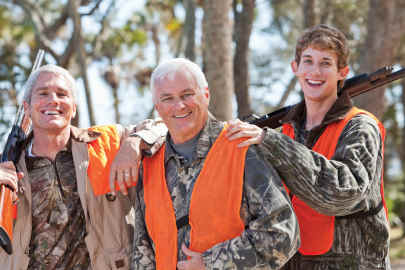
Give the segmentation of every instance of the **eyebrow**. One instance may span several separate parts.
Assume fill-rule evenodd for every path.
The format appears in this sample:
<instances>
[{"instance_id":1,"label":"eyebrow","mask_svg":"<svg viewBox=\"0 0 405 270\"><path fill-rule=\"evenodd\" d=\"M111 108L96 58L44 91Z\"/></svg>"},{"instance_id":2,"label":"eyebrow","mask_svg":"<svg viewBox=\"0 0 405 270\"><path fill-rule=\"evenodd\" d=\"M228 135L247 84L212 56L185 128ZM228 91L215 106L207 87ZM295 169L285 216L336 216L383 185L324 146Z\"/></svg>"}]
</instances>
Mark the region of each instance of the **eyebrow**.
<instances>
[{"instance_id":1,"label":"eyebrow","mask_svg":"<svg viewBox=\"0 0 405 270\"><path fill-rule=\"evenodd\" d=\"M191 88L187 88L183 90L179 93L181 94L191 91L195 91L195 90ZM158 97L160 98L170 96L174 95L173 94L163 93Z\"/></svg>"},{"instance_id":2,"label":"eyebrow","mask_svg":"<svg viewBox=\"0 0 405 270\"><path fill-rule=\"evenodd\" d=\"M333 61L333 58L329 57L323 57L322 60L326 60ZM301 57L304 58L312 58L312 56L307 54L305 54Z\"/></svg>"},{"instance_id":3,"label":"eyebrow","mask_svg":"<svg viewBox=\"0 0 405 270\"><path fill-rule=\"evenodd\" d=\"M41 91L50 89L50 87L44 86L45 87L36 88L32 91ZM71 92L69 91L71 90L63 88L59 87L57 87L55 88L59 91L67 92Z\"/></svg>"}]
</instances>

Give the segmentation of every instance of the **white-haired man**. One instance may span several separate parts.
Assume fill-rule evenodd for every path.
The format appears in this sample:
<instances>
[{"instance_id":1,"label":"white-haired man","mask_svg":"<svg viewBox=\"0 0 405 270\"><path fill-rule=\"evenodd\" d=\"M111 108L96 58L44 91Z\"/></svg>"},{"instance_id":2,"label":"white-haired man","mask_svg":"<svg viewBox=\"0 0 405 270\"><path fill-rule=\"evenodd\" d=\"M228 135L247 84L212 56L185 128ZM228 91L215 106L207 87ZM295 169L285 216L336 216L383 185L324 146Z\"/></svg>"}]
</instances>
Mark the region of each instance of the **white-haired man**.
<instances>
[{"instance_id":1,"label":"white-haired man","mask_svg":"<svg viewBox=\"0 0 405 270\"><path fill-rule=\"evenodd\" d=\"M287 195L275 170L266 163L254 147L236 148L237 143L226 140L224 123L213 118L208 111L210 95L207 82L200 68L188 60L180 58L171 60L158 66L152 74L151 85L154 105L169 131L164 145L155 156L144 158L142 181L138 182L135 205L135 229L133 263L133 269L236 269L279 269L297 250L299 243L299 231L297 221Z\"/></svg>"},{"instance_id":2,"label":"white-haired man","mask_svg":"<svg viewBox=\"0 0 405 270\"><path fill-rule=\"evenodd\" d=\"M32 131L26 142L17 166L18 175L11 161L0 164L0 181L15 189L19 198L12 242L14 252L11 256L0 250L0 265L5 269L129 269L129 258L131 247L132 231L130 225L124 221L131 207L130 199L119 192L113 197L104 196L109 190L109 170L113 159L120 147L121 160L129 159L129 153L134 159L139 151L141 138L128 136L132 133L136 133L135 127L125 128L119 125L99 126L81 130L71 125L71 120L76 115L75 81L66 69L53 65L46 65L35 71L29 78L23 104L32 121ZM117 174L124 193L133 180L137 162L131 167L125 167L125 171L118 169L113 172ZM113 168L124 168L116 163ZM135 146L134 151L129 145Z\"/></svg>"}]
</instances>

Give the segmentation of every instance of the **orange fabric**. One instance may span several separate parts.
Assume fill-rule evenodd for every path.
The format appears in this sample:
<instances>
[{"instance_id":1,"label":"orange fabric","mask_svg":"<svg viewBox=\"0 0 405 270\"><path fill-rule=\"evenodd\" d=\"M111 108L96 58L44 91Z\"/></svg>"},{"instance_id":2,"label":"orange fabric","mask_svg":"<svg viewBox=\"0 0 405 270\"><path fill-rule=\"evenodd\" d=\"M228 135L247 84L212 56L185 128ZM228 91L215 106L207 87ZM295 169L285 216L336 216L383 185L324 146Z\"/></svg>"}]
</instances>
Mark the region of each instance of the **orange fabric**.
<instances>
[{"instance_id":1,"label":"orange fabric","mask_svg":"<svg viewBox=\"0 0 405 270\"><path fill-rule=\"evenodd\" d=\"M332 247L334 235L334 225L335 217L323 215L310 207L304 202L294 195L291 200L299 222L301 241L300 253L304 255L318 255L326 253ZM350 119L361 113L367 114L377 121L382 137L382 142L384 142L385 134L385 130L382 124L369 112L353 107L348 113L343 120L330 124L325 130L317 141L312 150L313 150L323 155L329 159L333 157L340 136L344 128ZM293 127L289 124L283 124L283 133L294 139L295 137ZM381 182L381 195L386 213L388 214L383 195L383 179Z\"/></svg>"},{"instance_id":2,"label":"orange fabric","mask_svg":"<svg viewBox=\"0 0 405 270\"><path fill-rule=\"evenodd\" d=\"M12 195L13 191L9 188L4 185L0 185L0 228L5 235L4 234L5 238L4 241L7 247L7 249L6 250L11 247L11 243L13 235L13 222L15 218L14 215L16 214L15 209L15 204L13 204L12 199Z\"/></svg>"},{"instance_id":3,"label":"orange fabric","mask_svg":"<svg viewBox=\"0 0 405 270\"><path fill-rule=\"evenodd\" d=\"M88 144L89 164L87 172L89 177L92 188L95 195L102 195L106 194L111 191L109 184L110 167L113 160L119 149L120 145L120 137L116 127L112 125L108 125L104 126L98 126L89 128L89 130L101 133L101 135L95 140ZM116 190L120 190L118 186L116 186Z\"/></svg>"},{"instance_id":4,"label":"orange fabric","mask_svg":"<svg viewBox=\"0 0 405 270\"><path fill-rule=\"evenodd\" d=\"M244 166L247 147L241 148L235 147L241 140L231 142L226 139L224 128L207 155L202 169L195 183L191 198L189 214L189 222L191 227L190 238L190 249L199 252L203 252L216 244L233 238L241 234L245 228L240 216L240 209L242 198ZM149 235L155 244L156 270L164 269L175 270L177 263L177 229L174 211L170 195L166 184L164 162L165 147L163 146L154 157L145 157L143 164L144 168L144 197L146 208L145 219Z\"/></svg>"}]
</instances>

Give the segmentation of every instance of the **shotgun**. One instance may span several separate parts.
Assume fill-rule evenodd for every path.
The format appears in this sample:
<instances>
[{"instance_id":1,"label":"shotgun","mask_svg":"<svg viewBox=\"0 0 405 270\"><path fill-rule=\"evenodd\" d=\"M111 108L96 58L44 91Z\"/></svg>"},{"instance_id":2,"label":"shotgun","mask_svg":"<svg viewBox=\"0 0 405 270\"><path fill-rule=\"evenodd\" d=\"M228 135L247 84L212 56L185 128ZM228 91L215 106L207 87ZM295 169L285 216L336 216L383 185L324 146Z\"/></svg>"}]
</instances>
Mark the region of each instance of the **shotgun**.
<instances>
[{"instance_id":1,"label":"shotgun","mask_svg":"<svg viewBox=\"0 0 405 270\"><path fill-rule=\"evenodd\" d=\"M400 68L402 69L393 72L393 66L385 66L370 74L366 73L359 75L353 77L345 80L343 87L339 89L338 94L340 96L343 92L347 92L350 97L354 97L366 92L370 91L376 88L383 86L392 82L399 79L405 78L405 68ZM281 119L296 105L291 105L282 108L260 117L249 121L252 124L254 124L262 128L264 127L277 128L281 126Z\"/></svg>"},{"instance_id":2,"label":"shotgun","mask_svg":"<svg viewBox=\"0 0 405 270\"><path fill-rule=\"evenodd\" d=\"M22 104L20 104L18 109L17 114L1 156L1 162L12 161L16 168L22 149L22 144L26 138L31 129L31 121L29 117L25 112ZM0 187L0 245L8 254L12 254L12 242L11 244L12 236L13 222L15 211L15 206L12 201L12 191L8 186L2 185ZM32 68L31 73L40 67L44 54L44 50L39 50Z\"/></svg>"}]
</instances>

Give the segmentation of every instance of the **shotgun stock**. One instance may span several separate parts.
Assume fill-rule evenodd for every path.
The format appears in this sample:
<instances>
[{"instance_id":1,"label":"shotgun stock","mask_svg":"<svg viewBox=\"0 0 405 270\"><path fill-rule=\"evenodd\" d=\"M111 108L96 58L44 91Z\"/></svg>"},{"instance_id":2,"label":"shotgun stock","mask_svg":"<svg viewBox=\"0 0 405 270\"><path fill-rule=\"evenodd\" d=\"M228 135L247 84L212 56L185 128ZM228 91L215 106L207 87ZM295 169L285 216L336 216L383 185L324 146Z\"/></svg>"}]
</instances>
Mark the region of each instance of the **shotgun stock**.
<instances>
[{"instance_id":1,"label":"shotgun stock","mask_svg":"<svg viewBox=\"0 0 405 270\"><path fill-rule=\"evenodd\" d=\"M25 112L22 104L20 104L17 113L16 118L7 139L1 158L0 162L12 161L16 167L22 150L22 144L30 131L31 127L31 121L29 117ZM12 201L12 190L7 186L1 184L0 191L0 245L8 254L12 254L12 239L13 219L16 211L15 206ZM40 67L44 54L44 50L39 50L36 57L31 73Z\"/></svg>"},{"instance_id":2,"label":"shotgun stock","mask_svg":"<svg viewBox=\"0 0 405 270\"><path fill-rule=\"evenodd\" d=\"M392 82L399 79L405 78L405 68L402 68L396 72L392 72L393 70L392 66L386 66L370 74L365 73L360 75L355 76L346 80L343 87L338 91L338 95L340 95L344 92L347 92L350 97L354 97L366 92L370 91L376 88L383 86ZM264 127L277 128L281 126L281 120L290 110L290 109L296 105L290 105L277 110L253 120L249 122L256 125L260 127Z\"/></svg>"}]
</instances>

